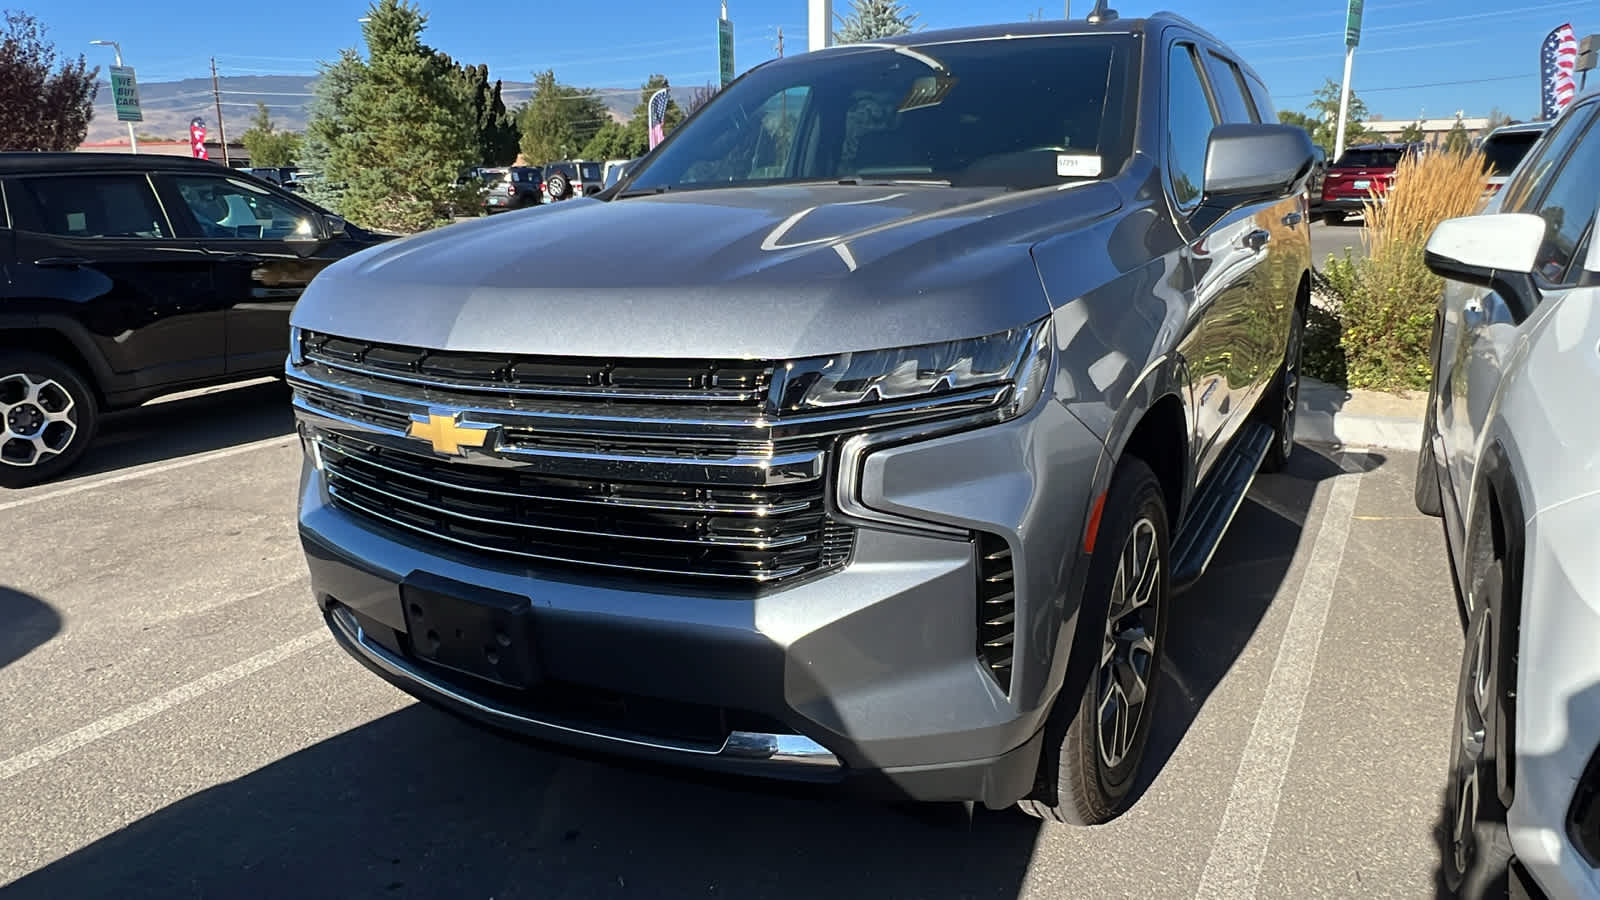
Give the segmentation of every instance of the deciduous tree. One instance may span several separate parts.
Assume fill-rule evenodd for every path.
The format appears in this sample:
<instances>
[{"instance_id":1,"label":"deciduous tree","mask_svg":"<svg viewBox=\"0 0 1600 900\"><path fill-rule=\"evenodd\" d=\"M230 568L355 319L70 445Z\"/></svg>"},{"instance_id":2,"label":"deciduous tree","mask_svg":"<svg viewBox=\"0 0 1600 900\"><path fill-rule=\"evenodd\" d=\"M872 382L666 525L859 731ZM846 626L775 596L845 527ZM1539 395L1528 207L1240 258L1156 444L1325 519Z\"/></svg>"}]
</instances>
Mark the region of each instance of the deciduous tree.
<instances>
[{"instance_id":1,"label":"deciduous tree","mask_svg":"<svg viewBox=\"0 0 1600 900\"><path fill-rule=\"evenodd\" d=\"M248 130L239 139L248 152L252 166L265 167L279 167L295 165L301 142L300 136L292 132L278 131L271 119L268 107L258 100L256 113Z\"/></svg>"},{"instance_id":2,"label":"deciduous tree","mask_svg":"<svg viewBox=\"0 0 1600 900\"><path fill-rule=\"evenodd\" d=\"M76 149L85 139L97 91L98 67L89 69L83 56L58 62L56 47L45 39L45 27L34 17L22 12L6 11L0 29L0 150L41 151L66 151Z\"/></svg>"}]
</instances>

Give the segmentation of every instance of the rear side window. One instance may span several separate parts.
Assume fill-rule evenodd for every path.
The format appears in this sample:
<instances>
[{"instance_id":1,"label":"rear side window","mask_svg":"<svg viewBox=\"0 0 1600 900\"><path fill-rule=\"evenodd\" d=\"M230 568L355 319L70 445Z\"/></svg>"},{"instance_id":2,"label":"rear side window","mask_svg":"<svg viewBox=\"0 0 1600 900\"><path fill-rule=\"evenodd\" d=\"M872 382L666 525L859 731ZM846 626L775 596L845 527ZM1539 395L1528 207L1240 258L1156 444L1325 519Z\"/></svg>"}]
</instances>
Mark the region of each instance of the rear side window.
<instances>
[{"instance_id":1,"label":"rear side window","mask_svg":"<svg viewBox=\"0 0 1600 900\"><path fill-rule=\"evenodd\" d=\"M1258 123L1262 120L1248 91L1243 73L1235 63L1214 52L1206 52L1205 57L1210 80L1222 109L1224 121L1231 123Z\"/></svg>"},{"instance_id":2,"label":"rear side window","mask_svg":"<svg viewBox=\"0 0 1600 900\"><path fill-rule=\"evenodd\" d=\"M1206 89L1192 45L1178 42L1169 50L1167 117L1168 162L1174 196L1181 208L1199 200L1203 186L1206 156L1211 132L1218 122Z\"/></svg>"},{"instance_id":3,"label":"rear side window","mask_svg":"<svg viewBox=\"0 0 1600 900\"><path fill-rule=\"evenodd\" d=\"M597 181L601 179L601 168L599 163L583 163L581 166L583 179L589 181Z\"/></svg>"},{"instance_id":4,"label":"rear side window","mask_svg":"<svg viewBox=\"0 0 1600 900\"><path fill-rule=\"evenodd\" d=\"M1247 76L1248 89L1263 122L1277 122L1277 112L1271 99L1270 92L1264 84L1253 76Z\"/></svg>"},{"instance_id":5,"label":"rear side window","mask_svg":"<svg viewBox=\"0 0 1600 900\"><path fill-rule=\"evenodd\" d=\"M171 230L147 179L143 175L103 174L25 178L10 182L8 196L14 204L27 210L21 224L49 234L77 238L171 238Z\"/></svg>"}]
</instances>

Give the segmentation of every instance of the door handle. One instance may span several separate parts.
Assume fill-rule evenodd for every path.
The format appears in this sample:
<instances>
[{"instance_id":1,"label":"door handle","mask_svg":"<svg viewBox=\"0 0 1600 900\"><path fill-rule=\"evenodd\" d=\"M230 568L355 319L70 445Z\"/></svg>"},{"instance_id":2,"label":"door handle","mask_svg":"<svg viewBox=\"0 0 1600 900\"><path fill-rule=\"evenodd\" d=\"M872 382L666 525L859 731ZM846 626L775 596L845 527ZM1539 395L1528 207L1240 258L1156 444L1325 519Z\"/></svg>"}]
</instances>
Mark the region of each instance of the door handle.
<instances>
[{"instance_id":1,"label":"door handle","mask_svg":"<svg viewBox=\"0 0 1600 900\"><path fill-rule=\"evenodd\" d=\"M1297 211L1286 215L1283 220L1285 225L1292 228L1298 226L1304 219L1303 214Z\"/></svg>"},{"instance_id":2,"label":"door handle","mask_svg":"<svg viewBox=\"0 0 1600 900\"><path fill-rule=\"evenodd\" d=\"M41 267L56 268L69 268L89 265L92 261L87 258L72 256L58 256L38 259L34 261L34 265Z\"/></svg>"},{"instance_id":3,"label":"door handle","mask_svg":"<svg viewBox=\"0 0 1600 900\"><path fill-rule=\"evenodd\" d=\"M264 262L265 258L259 255L251 253L240 252L224 254L219 257L219 261L223 262L256 264Z\"/></svg>"},{"instance_id":4,"label":"door handle","mask_svg":"<svg viewBox=\"0 0 1600 900\"><path fill-rule=\"evenodd\" d=\"M1264 229L1255 229L1246 234L1240 241L1239 248L1259 252L1270 241L1271 233Z\"/></svg>"}]
</instances>

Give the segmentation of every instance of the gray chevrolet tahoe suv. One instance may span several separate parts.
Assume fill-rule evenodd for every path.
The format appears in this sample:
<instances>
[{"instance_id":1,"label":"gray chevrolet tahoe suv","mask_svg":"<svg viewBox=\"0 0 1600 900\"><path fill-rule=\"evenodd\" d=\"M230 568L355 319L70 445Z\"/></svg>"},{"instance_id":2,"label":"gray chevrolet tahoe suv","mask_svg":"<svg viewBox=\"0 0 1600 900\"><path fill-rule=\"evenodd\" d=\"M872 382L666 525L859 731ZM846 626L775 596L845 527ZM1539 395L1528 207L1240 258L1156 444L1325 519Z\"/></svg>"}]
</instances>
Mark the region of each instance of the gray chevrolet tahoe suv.
<instances>
[{"instance_id":1,"label":"gray chevrolet tahoe suv","mask_svg":"<svg viewBox=\"0 0 1600 900\"><path fill-rule=\"evenodd\" d=\"M1122 20L1078 21L929 32L778 59L742 75L604 194L408 238L329 268L299 301L288 371L306 454L298 517L317 600L340 644L375 673L424 700L501 729L577 747L745 774L886 786L902 799L981 802L1075 823L1103 822L1127 808L1151 727L1168 618L1176 594L1199 576L1258 469L1280 468L1291 451L1310 257L1304 193L1313 155L1305 132L1279 125L1260 79L1219 41L1174 15ZM526 247L573 265L537 266Z\"/></svg>"}]
</instances>

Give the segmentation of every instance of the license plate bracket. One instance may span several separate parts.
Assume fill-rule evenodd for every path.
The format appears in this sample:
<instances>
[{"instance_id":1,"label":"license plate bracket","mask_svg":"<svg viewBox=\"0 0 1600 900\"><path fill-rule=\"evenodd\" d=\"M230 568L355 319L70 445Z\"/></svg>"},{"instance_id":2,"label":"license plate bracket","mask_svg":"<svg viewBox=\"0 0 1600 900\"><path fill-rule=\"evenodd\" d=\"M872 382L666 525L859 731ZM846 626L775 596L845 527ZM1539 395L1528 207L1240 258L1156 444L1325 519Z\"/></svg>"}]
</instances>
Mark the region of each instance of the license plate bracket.
<instances>
[{"instance_id":1,"label":"license plate bracket","mask_svg":"<svg viewBox=\"0 0 1600 900\"><path fill-rule=\"evenodd\" d=\"M532 602L526 597L488 589L416 572L400 584L400 594L412 651L419 659L504 686L526 689L539 681L532 617Z\"/></svg>"},{"instance_id":2,"label":"license plate bracket","mask_svg":"<svg viewBox=\"0 0 1600 900\"><path fill-rule=\"evenodd\" d=\"M1365 190L1369 188L1371 183L1370 180L1357 180L1352 185L1354 189L1361 190Z\"/></svg>"}]
</instances>

